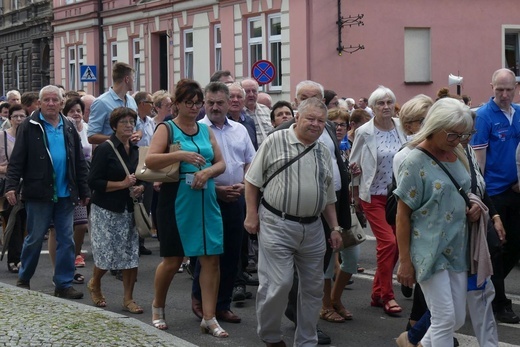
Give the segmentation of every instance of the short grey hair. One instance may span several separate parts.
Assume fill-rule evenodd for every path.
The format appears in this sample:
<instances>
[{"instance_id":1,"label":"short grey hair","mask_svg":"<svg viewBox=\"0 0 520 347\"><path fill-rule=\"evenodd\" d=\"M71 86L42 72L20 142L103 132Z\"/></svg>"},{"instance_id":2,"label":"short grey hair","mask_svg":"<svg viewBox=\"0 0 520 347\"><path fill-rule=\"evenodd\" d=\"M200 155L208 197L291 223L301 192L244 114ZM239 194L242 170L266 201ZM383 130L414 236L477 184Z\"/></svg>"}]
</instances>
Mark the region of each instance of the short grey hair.
<instances>
[{"instance_id":1,"label":"short grey hair","mask_svg":"<svg viewBox=\"0 0 520 347\"><path fill-rule=\"evenodd\" d=\"M317 98L313 97L302 101L299 105L298 110L298 114L302 114L306 113L309 108L316 108L320 110L321 110L324 115L327 115L328 110L327 106L323 103L323 101Z\"/></svg>"},{"instance_id":2,"label":"short grey hair","mask_svg":"<svg viewBox=\"0 0 520 347\"><path fill-rule=\"evenodd\" d=\"M396 98L394 93L388 88L384 86L380 85L370 96L368 100L368 106L372 108L374 108L377 102L381 100L386 97L390 97L394 103L396 102Z\"/></svg>"},{"instance_id":3,"label":"short grey hair","mask_svg":"<svg viewBox=\"0 0 520 347\"><path fill-rule=\"evenodd\" d=\"M297 99L300 92L300 90L304 87L309 86L320 90L322 100L324 97L324 89L322 85L317 82L309 80L304 80L297 84L296 89L296 97Z\"/></svg>"},{"instance_id":4,"label":"short grey hair","mask_svg":"<svg viewBox=\"0 0 520 347\"><path fill-rule=\"evenodd\" d=\"M8 99L12 96L15 95L19 97L20 99L21 97L21 95L19 91L15 90L11 90L6 93L7 100Z\"/></svg>"},{"instance_id":5,"label":"short grey hair","mask_svg":"<svg viewBox=\"0 0 520 347\"><path fill-rule=\"evenodd\" d=\"M62 92L60 88L54 85L47 85L42 88L39 93L39 99L41 100L43 96L44 93L55 93L57 94L60 101L63 101L64 99Z\"/></svg>"},{"instance_id":6,"label":"short grey hair","mask_svg":"<svg viewBox=\"0 0 520 347\"><path fill-rule=\"evenodd\" d=\"M229 90L234 89L239 89L245 99L246 93L244 89L241 84L241 82L234 82L232 83L227 85L229 89Z\"/></svg>"}]
</instances>

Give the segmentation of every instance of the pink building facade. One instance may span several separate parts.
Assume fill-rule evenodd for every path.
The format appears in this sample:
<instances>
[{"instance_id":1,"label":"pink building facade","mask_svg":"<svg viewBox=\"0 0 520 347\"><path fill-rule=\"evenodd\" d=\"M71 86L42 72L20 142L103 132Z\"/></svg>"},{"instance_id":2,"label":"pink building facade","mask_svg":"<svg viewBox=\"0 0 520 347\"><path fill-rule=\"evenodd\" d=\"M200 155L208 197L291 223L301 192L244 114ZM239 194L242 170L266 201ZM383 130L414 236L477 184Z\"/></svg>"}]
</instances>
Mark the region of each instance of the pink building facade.
<instances>
[{"instance_id":1,"label":"pink building facade","mask_svg":"<svg viewBox=\"0 0 520 347\"><path fill-rule=\"evenodd\" d=\"M293 100L296 83L306 79L315 80L344 97L367 97L380 84L393 89L400 104L420 92L434 97L440 88L447 87L449 74L463 76L461 92L472 97L474 105L487 101L491 94L490 84L491 74L498 68L509 67L520 77L519 64L520 8L516 0L502 0L499 11L495 2L484 0L395 0L391 1L377 0L161 0L154 1L112 0L54 0L54 81L72 90L81 89L98 96L111 85L110 73L112 64L117 61L127 62L136 69L135 90L152 92L161 89L173 91L178 80L186 77L195 79L205 86L213 72L220 69L230 70L237 79L250 76L252 64L260 59L270 60L278 70L272 83L262 87L275 99ZM97 82L81 82L80 65L95 65L97 70ZM362 18L349 26L343 26L339 35L338 20L339 10L342 20L362 14ZM365 48L350 54L338 47L359 47ZM451 85L449 90L456 94L457 86Z\"/></svg>"}]
</instances>

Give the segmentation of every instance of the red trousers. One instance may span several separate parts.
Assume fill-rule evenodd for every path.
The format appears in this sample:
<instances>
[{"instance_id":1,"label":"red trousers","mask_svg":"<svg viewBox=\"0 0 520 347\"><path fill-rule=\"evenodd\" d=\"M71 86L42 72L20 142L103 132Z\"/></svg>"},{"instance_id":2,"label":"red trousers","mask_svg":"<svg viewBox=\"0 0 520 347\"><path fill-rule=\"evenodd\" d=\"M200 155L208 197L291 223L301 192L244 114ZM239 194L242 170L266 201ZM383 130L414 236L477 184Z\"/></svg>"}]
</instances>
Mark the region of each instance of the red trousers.
<instances>
[{"instance_id":1,"label":"red trousers","mask_svg":"<svg viewBox=\"0 0 520 347\"><path fill-rule=\"evenodd\" d=\"M395 265L398 259L398 252L395 226L390 226L386 221L385 214L386 196L377 195L377 196L372 195L370 204L361 199L361 204L367 219L377 242L376 250L377 254L377 267L374 278L372 290L372 301L381 300L385 303L394 298L393 285L392 278Z\"/></svg>"}]
</instances>

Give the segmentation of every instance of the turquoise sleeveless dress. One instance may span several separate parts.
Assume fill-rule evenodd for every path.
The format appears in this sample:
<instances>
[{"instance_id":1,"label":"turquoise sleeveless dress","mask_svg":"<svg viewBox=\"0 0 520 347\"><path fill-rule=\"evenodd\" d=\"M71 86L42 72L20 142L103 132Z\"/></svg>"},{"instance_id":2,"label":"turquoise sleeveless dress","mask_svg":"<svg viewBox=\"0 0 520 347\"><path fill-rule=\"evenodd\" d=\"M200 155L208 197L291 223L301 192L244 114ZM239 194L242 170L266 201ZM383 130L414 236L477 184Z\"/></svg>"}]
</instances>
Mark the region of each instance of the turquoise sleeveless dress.
<instances>
[{"instance_id":1,"label":"turquoise sleeveless dress","mask_svg":"<svg viewBox=\"0 0 520 347\"><path fill-rule=\"evenodd\" d=\"M223 253L223 227L221 214L217 199L214 181L211 177L207 182L207 188L199 190L193 189L185 183L185 175L199 171L212 165L214 157L213 149L210 140L209 128L204 124L197 123L198 131L192 135L185 134L174 122L170 121L173 126L173 143L180 143L181 150L196 152L205 157L206 164L201 168L185 162L180 162L180 182L168 183L163 183L159 193L157 211L157 223L161 257L182 256L218 255Z\"/></svg>"}]
</instances>

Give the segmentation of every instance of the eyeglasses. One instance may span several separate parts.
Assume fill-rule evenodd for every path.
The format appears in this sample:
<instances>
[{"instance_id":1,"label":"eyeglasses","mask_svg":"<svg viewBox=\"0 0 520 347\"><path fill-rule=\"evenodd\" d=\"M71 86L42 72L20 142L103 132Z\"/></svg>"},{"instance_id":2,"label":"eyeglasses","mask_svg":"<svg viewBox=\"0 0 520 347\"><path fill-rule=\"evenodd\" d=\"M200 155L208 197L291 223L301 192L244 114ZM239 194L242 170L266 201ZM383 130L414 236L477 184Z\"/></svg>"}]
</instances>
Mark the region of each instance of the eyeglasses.
<instances>
[{"instance_id":1,"label":"eyeglasses","mask_svg":"<svg viewBox=\"0 0 520 347\"><path fill-rule=\"evenodd\" d=\"M464 134L454 133L450 133L444 130L443 130L447 135L446 140L449 142L453 142L459 139L459 141L464 141L468 139L474 134L477 132L474 129L472 132Z\"/></svg>"},{"instance_id":2,"label":"eyeglasses","mask_svg":"<svg viewBox=\"0 0 520 347\"><path fill-rule=\"evenodd\" d=\"M12 115L11 118L25 119L27 116L25 115Z\"/></svg>"},{"instance_id":3,"label":"eyeglasses","mask_svg":"<svg viewBox=\"0 0 520 347\"><path fill-rule=\"evenodd\" d=\"M197 108L201 108L203 104L203 101L198 101L194 102L190 100L189 101L185 101L184 103L187 108L192 108L194 105Z\"/></svg>"},{"instance_id":4,"label":"eyeglasses","mask_svg":"<svg viewBox=\"0 0 520 347\"><path fill-rule=\"evenodd\" d=\"M133 120L121 120L117 123L126 125L130 125L134 126L135 125L135 121Z\"/></svg>"},{"instance_id":5,"label":"eyeglasses","mask_svg":"<svg viewBox=\"0 0 520 347\"><path fill-rule=\"evenodd\" d=\"M144 101L142 102L148 104L153 105L153 101Z\"/></svg>"},{"instance_id":6,"label":"eyeglasses","mask_svg":"<svg viewBox=\"0 0 520 347\"><path fill-rule=\"evenodd\" d=\"M415 120L412 120L405 123L411 123L420 122L420 124L422 124L425 118L423 117Z\"/></svg>"},{"instance_id":7,"label":"eyeglasses","mask_svg":"<svg viewBox=\"0 0 520 347\"><path fill-rule=\"evenodd\" d=\"M336 125L336 127L346 128L347 127L347 123L335 123Z\"/></svg>"},{"instance_id":8,"label":"eyeglasses","mask_svg":"<svg viewBox=\"0 0 520 347\"><path fill-rule=\"evenodd\" d=\"M160 108L161 107L170 108L172 107L172 103L167 103L165 104L161 104Z\"/></svg>"}]
</instances>

